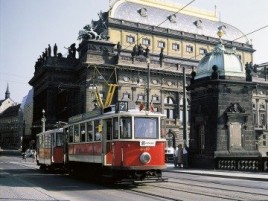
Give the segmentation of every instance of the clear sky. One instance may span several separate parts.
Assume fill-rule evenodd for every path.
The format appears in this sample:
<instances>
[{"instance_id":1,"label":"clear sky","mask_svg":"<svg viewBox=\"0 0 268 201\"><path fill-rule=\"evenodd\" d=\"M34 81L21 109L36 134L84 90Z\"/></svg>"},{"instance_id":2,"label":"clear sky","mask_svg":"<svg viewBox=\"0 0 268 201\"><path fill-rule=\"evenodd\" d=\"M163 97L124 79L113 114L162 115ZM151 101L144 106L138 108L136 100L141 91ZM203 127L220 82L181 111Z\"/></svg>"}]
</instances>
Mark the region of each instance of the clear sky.
<instances>
[{"instance_id":1,"label":"clear sky","mask_svg":"<svg viewBox=\"0 0 268 201\"><path fill-rule=\"evenodd\" d=\"M19 103L31 88L27 82L33 77L35 63L40 54L44 51L48 44L52 46L57 43L59 52L66 56L67 50L63 47L68 47L73 43L77 43L78 32L86 25L90 23L92 19L97 20L98 16L97 13L101 11L107 11L109 7L109 0L14 0L0 0L0 100L4 99L6 88L8 82L12 100ZM260 28L268 25L268 0L263 0L195 0L191 6L207 10L214 11L216 5L217 14L223 22L233 25L238 28L245 34L249 33ZM268 61L268 27L247 37L252 40L254 49L256 49L254 56L254 63L260 64ZM188 4L192 0L162 0L165 1L174 1L183 4Z\"/></svg>"}]
</instances>

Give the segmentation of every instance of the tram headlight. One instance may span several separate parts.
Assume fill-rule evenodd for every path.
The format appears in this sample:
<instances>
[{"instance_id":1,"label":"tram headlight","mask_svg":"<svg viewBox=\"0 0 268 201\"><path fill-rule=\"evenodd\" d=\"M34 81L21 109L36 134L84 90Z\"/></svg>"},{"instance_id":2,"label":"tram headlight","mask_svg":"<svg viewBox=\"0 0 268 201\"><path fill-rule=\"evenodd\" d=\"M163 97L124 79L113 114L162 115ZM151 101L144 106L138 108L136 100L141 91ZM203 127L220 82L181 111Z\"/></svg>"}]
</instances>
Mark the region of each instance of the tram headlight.
<instances>
[{"instance_id":1,"label":"tram headlight","mask_svg":"<svg viewBox=\"0 0 268 201\"><path fill-rule=\"evenodd\" d=\"M141 154L140 157L140 161L144 164L145 164L149 163L151 159L151 155L147 152L145 152Z\"/></svg>"}]
</instances>

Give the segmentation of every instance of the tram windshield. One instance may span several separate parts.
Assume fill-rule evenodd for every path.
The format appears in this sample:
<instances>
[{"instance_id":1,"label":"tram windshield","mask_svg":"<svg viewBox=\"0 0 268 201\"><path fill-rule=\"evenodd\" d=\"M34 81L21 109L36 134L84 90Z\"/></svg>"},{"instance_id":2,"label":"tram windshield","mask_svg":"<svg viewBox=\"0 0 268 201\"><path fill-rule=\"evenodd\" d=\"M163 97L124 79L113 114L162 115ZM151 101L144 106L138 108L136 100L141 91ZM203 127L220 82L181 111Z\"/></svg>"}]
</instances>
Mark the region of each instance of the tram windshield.
<instances>
[{"instance_id":1,"label":"tram windshield","mask_svg":"<svg viewBox=\"0 0 268 201\"><path fill-rule=\"evenodd\" d=\"M135 138L142 139L140 138L150 139L154 139L158 138L159 134L158 129L158 119L156 118L137 117L136 117L135 120L134 128Z\"/></svg>"},{"instance_id":2,"label":"tram windshield","mask_svg":"<svg viewBox=\"0 0 268 201\"><path fill-rule=\"evenodd\" d=\"M63 133L56 133L56 146L63 146Z\"/></svg>"},{"instance_id":3,"label":"tram windshield","mask_svg":"<svg viewBox=\"0 0 268 201\"><path fill-rule=\"evenodd\" d=\"M131 125L131 118L129 117L122 117L121 120L121 125L120 138L123 139L130 139L132 138Z\"/></svg>"}]
</instances>

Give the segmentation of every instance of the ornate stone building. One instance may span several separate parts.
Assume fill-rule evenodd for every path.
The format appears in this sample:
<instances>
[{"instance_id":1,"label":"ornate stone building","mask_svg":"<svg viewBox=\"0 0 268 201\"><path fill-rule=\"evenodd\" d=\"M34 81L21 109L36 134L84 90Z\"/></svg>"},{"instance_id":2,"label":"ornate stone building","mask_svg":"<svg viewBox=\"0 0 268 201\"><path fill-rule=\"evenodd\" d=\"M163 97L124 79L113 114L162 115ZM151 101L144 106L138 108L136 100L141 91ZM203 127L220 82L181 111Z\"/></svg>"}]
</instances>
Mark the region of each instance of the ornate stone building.
<instances>
[{"instance_id":1,"label":"ornate stone building","mask_svg":"<svg viewBox=\"0 0 268 201\"><path fill-rule=\"evenodd\" d=\"M60 121L66 121L70 116L94 109L96 102L95 90L97 89L104 103L108 96L109 84L117 84L112 103L117 100L130 99L138 105L142 103L148 104L153 103L154 110L167 114L167 126L173 139L178 143L184 143L183 134L183 69L185 69L188 85L190 81L190 74L197 66L200 60L218 44L219 40L216 33L220 30L225 33L221 38L226 49L236 49L236 53L240 60L242 66L253 61L253 54L254 50L244 34L238 29L226 23L219 21L214 12L209 12L172 3L164 3L160 0L112 0L109 11L99 13L99 19L84 27L79 33L80 44L77 49L73 43L69 48L68 58L62 57L61 53L57 53L57 48L53 48L53 56L50 47L37 61L33 78L28 82L34 87L34 108L32 132L35 134L41 131L42 110L45 110L47 128L52 128ZM190 106L190 97L187 92L187 102ZM244 67L240 72L245 74ZM149 85L149 97L148 92Z\"/></svg>"},{"instance_id":2,"label":"ornate stone building","mask_svg":"<svg viewBox=\"0 0 268 201\"><path fill-rule=\"evenodd\" d=\"M246 75L244 72L244 67L234 51L227 51L222 43L219 43L212 52L206 55L200 62L197 68L197 72L192 74L193 76L191 84L188 88L191 94L191 128L189 141L191 152L191 160L192 166L199 167L205 167L225 169L250 170L261 170L259 158L260 154L257 150L256 143L256 138L253 121L253 111L252 106L253 92L256 88L257 84L252 81L252 76L251 71L255 70L248 64L246 64Z\"/></svg>"},{"instance_id":3,"label":"ornate stone building","mask_svg":"<svg viewBox=\"0 0 268 201\"><path fill-rule=\"evenodd\" d=\"M256 87L253 91L252 107L253 111L253 122L254 128L256 135L256 145L263 157L268 155L268 92L267 71L268 63L264 63L257 66L255 66L255 70L253 72L252 82L256 83Z\"/></svg>"},{"instance_id":4,"label":"ornate stone building","mask_svg":"<svg viewBox=\"0 0 268 201\"><path fill-rule=\"evenodd\" d=\"M21 144L21 137L19 134L20 125L19 124L19 114L20 104L15 103L10 97L10 94L8 84L7 87L5 95L5 99L1 100L0 101L0 147L7 148L20 148Z\"/></svg>"}]
</instances>

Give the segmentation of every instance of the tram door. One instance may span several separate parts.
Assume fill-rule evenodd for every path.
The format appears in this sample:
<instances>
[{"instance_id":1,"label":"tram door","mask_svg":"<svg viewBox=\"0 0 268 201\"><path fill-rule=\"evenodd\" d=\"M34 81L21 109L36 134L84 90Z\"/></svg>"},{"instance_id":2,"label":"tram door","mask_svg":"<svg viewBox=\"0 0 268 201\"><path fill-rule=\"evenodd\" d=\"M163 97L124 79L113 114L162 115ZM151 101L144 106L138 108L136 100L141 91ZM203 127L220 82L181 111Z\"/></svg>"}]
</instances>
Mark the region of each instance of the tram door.
<instances>
[{"instance_id":1,"label":"tram door","mask_svg":"<svg viewBox=\"0 0 268 201\"><path fill-rule=\"evenodd\" d=\"M103 161L104 165L112 165L112 136L113 128L112 119L105 119L107 120L103 120L103 136L102 147L102 151Z\"/></svg>"}]
</instances>

